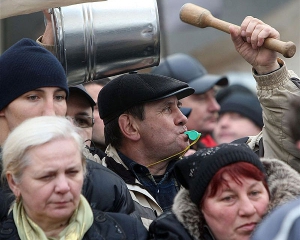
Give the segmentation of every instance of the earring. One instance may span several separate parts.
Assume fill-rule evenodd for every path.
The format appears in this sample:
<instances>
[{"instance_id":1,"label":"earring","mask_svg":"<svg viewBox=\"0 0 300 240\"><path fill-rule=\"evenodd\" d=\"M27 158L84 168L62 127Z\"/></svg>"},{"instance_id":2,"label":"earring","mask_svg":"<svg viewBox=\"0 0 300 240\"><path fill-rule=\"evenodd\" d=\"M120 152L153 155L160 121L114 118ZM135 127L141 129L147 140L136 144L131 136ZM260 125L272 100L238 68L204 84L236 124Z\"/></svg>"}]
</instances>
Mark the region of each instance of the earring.
<instances>
[{"instance_id":1,"label":"earring","mask_svg":"<svg viewBox=\"0 0 300 240\"><path fill-rule=\"evenodd\" d=\"M16 197L16 202L17 204L20 203L21 199L21 194L17 196Z\"/></svg>"}]
</instances>

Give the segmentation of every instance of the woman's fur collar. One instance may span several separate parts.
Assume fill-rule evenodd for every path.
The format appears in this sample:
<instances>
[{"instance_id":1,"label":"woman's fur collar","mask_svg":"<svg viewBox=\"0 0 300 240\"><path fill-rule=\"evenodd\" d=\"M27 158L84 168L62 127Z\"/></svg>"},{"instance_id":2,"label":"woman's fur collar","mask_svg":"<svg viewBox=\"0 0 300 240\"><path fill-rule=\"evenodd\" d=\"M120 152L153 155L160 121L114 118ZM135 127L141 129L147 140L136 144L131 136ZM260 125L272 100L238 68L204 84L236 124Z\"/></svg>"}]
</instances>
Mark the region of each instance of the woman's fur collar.
<instances>
[{"instance_id":1,"label":"woman's fur collar","mask_svg":"<svg viewBox=\"0 0 300 240\"><path fill-rule=\"evenodd\" d=\"M268 184L270 192L271 198L270 196L269 211L270 211L274 208L296 198L300 195L300 174L288 165L282 161L275 159L270 159L262 158L261 160L264 165L268 179ZM201 239L203 232L203 227L204 223L202 214L199 209L198 206L191 201L188 190L182 188L175 197L174 202L172 209L177 218L183 225L194 239Z\"/></svg>"},{"instance_id":2,"label":"woman's fur collar","mask_svg":"<svg viewBox=\"0 0 300 240\"><path fill-rule=\"evenodd\" d=\"M297 198L300 194L300 174L286 163L280 160L274 159L270 159L262 158L261 160L266 170L267 180L271 197L269 207L269 211L273 210L274 208L287 202Z\"/></svg>"}]
</instances>

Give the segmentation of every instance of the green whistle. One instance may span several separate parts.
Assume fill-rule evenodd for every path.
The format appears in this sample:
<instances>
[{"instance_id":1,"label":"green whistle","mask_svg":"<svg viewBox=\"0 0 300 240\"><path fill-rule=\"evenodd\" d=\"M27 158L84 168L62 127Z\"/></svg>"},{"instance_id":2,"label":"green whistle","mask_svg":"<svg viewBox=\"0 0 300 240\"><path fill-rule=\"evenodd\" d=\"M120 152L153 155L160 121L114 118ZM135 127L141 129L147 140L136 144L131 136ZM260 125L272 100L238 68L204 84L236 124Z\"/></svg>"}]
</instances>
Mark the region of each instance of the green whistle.
<instances>
[{"instance_id":1,"label":"green whistle","mask_svg":"<svg viewBox=\"0 0 300 240\"><path fill-rule=\"evenodd\" d=\"M201 135L201 133L200 133L195 130L190 130L183 133L186 134L190 140L194 141L194 140L198 139Z\"/></svg>"}]
</instances>

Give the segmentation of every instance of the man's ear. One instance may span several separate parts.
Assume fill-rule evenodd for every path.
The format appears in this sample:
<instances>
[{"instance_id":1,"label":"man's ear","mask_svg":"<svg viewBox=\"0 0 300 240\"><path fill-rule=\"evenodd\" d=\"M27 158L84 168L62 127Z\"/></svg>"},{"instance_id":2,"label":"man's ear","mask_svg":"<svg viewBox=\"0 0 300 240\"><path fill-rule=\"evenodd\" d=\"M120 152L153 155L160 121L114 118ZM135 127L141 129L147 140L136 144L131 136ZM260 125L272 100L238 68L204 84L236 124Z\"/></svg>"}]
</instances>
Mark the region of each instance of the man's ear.
<instances>
[{"instance_id":1,"label":"man's ear","mask_svg":"<svg viewBox=\"0 0 300 240\"><path fill-rule=\"evenodd\" d=\"M300 151L300 140L296 141L296 146L299 151Z\"/></svg>"},{"instance_id":2,"label":"man's ear","mask_svg":"<svg viewBox=\"0 0 300 240\"><path fill-rule=\"evenodd\" d=\"M7 181L10 188L16 197L20 196L20 192L19 185L15 182L11 173L7 173L6 176Z\"/></svg>"},{"instance_id":3,"label":"man's ear","mask_svg":"<svg viewBox=\"0 0 300 240\"><path fill-rule=\"evenodd\" d=\"M136 120L132 115L127 114L123 114L119 117L118 121L121 131L125 137L135 141L140 139L140 135L138 130L138 126Z\"/></svg>"}]
</instances>

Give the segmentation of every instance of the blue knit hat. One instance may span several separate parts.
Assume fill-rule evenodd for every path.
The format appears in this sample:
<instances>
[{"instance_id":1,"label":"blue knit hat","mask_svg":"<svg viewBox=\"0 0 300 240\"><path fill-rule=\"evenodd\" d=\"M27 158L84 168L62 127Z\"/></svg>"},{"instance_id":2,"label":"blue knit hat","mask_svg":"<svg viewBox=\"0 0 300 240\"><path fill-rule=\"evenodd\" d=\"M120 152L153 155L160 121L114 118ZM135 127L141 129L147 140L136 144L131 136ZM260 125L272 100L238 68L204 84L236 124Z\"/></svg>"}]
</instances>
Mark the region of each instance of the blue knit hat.
<instances>
[{"instance_id":1,"label":"blue knit hat","mask_svg":"<svg viewBox=\"0 0 300 240\"><path fill-rule=\"evenodd\" d=\"M44 87L58 87L64 90L68 94L69 93L66 75L64 70L61 64L53 54L44 48L40 46L34 41L30 39L24 38L13 45L0 56L0 111L17 98L27 92Z\"/></svg>"}]
</instances>

